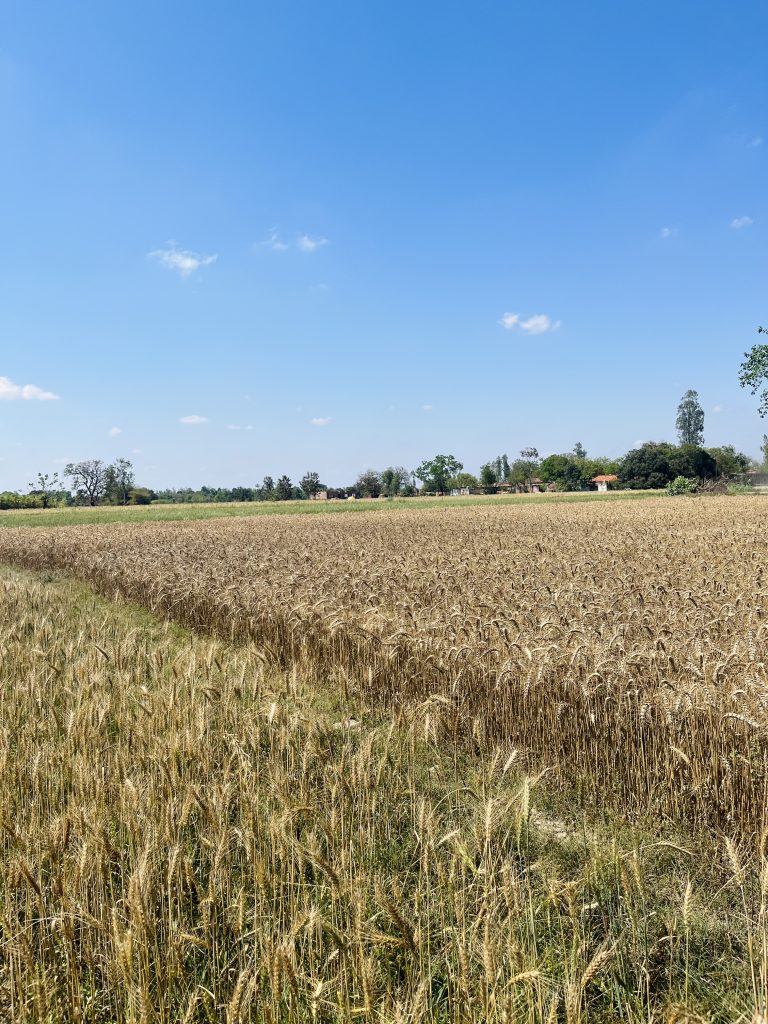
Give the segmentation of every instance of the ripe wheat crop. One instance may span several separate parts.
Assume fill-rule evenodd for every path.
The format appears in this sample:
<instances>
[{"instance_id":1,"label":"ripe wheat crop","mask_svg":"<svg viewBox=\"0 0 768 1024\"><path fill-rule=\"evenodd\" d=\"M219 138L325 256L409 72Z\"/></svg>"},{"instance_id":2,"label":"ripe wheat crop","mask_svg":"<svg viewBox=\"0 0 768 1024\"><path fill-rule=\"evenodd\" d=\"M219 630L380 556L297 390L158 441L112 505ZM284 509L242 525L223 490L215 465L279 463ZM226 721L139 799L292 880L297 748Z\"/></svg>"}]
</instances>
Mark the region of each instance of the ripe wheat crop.
<instances>
[{"instance_id":1,"label":"ripe wheat crop","mask_svg":"<svg viewBox=\"0 0 768 1024\"><path fill-rule=\"evenodd\" d=\"M616 806L629 813L652 811L680 821L760 833L765 825L768 749L765 649L768 638L765 519L762 503L750 498L708 498L692 500L440 510L179 523L6 530L0 533L0 560L35 569L57 569L87 582L105 595L127 598L162 616L230 640L255 642L277 669L296 669L307 681L362 698L369 706L402 707L439 696L429 727L445 742L478 750L513 749L531 769L546 768L567 787L577 782L585 803Z\"/></svg>"},{"instance_id":2,"label":"ripe wheat crop","mask_svg":"<svg viewBox=\"0 0 768 1024\"><path fill-rule=\"evenodd\" d=\"M0 1020L15 1024L480 1024L599 1024L603 1022L762 1022L766 991L765 926L768 860L737 837L721 844L711 865L693 849L607 826L573 830L539 804L539 787L505 748L476 751L444 745L434 726L448 698L436 696L373 714L361 704L307 684L295 670L278 671L258 646L202 637L93 596L81 585L2 571L0 589Z\"/></svg>"}]
</instances>

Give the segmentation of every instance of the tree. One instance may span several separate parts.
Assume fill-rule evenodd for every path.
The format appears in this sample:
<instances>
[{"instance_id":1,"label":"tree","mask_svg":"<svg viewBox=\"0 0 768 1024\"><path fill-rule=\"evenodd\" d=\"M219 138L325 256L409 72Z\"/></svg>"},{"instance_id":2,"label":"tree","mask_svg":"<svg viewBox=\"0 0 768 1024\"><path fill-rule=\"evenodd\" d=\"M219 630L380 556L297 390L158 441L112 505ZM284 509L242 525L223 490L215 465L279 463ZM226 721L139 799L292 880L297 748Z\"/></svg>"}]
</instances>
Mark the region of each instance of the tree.
<instances>
[{"instance_id":1,"label":"tree","mask_svg":"<svg viewBox=\"0 0 768 1024\"><path fill-rule=\"evenodd\" d=\"M381 476L381 482L384 493L389 497L394 497L398 495L408 483L409 472L402 466L391 466L382 471Z\"/></svg>"},{"instance_id":2,"label":"tree","mask_svg":"<svg viewBox=\"0 0 768 1024\"><path fill-rule=\"evenodd\" d=\"M703 445L704 411L699 402L697 392L689 389L683 396L678 407L676 422L676 427L681 445L694 445L699 447Z\"/></svg>"},{"instance_id":3,"label":"tree","mask_svg":"<svg viewBox=\"0 0 768 1024\"><path fill-rule=\"evenodd\" d=\"M712 455L704 449L693 445L684 444L677 448L673 448L668 457L669 466L673 477L682 476L689 478L714 478L717 474L717 467L716 462Z\"/></svg>"},{"instance_id":4,"label":"tree","mask_svg":"<svg viewBox=\"0 0 768 1024\"><path fill-rule=\"evenodd\" d=\"M75 463L71 463L66 466L64 471L65 475L72 478L72 486L89 505L95 506L105 493L107 481L107 469L101 459L92 459Z\"/></svg>"},{"instance_id":5,"label":"tree","mask_svg":"<svg viewBox=\"0 0 768 1024\"><path fill-rule=\"evenodd\" d=\"M461 472L447 482L450 489L456 489L460 490L466 488L470 489L478 487L478 481L475 476L467 472Z\"/></svg>"},{"instance_id":6,"label":"tree","mask_svg":"<svg viewBox=\"0 0 768 1024\"><path fill-rule=\"evenodd\" d=\"M578 460L586 460L587 456L587 452L581 442L576 442L573 449L573 456Z\"/></svg>"},{"instance_id":7,"label":"tree","mask_svg":"<svg viewBox=\"0 0 768 1024\"><path fill-rule=\"evenodd\" d=\"M38 473L36 481L28 485L35 494L40 496L43 509L47 509L53 492L57 490L60 484L57 472L51 476L48 474Z\"/></svg>"},{"instance_id":8,"label":"tree","mask_svg":"<svg viewBox=\"0 0 768 1024\"><path fill-rule=\"evenodd\" d=\"M263 496L263 500L274 500L275 484L273 478L268 475L264 477L261 489Z\"/></svg>"},{"instance_id":9,"label":"tree","mask_svg":"<svg viewBox=\"0 0 768 1024\"><path fill-rule=\"evenodd\" d=\"M128 459L120 458L107 468L106 490L108 494L114 494L119 504L128 505L129 491L134 487L135 479L132 463Z\"/></svg>"},{"instance_id":10,"label":"tree","mask_svg":"<svg viewBox=\"0 0 768 1024\"><path fill-rule=\"evenodd\" d=\"M534 447L525 447L520 452L520 459L518 460L524 473L525 482L529 491L532 489L533 478L539 466L539 451Z\"/></svg>"},{"instance_id":11,"label":"tree","mask_svg":"<svg viewBox=\"0 0 768 1024\"><path fill-rule=\"evenodd\" d=\"M744 354L744 361L741 365L738 379L741 386L749 388L752 395L759 393L760 401L758 412L761 417L768 415L768 365L768 344L757 344ZM768 334L768 329L761 326L757 328L759 334Z\"/></svg>"},{"instance_id":12,"label":"tree","mask_svg":"<svg viewBox=\"0 0 768 1024\"><path fill-rule=\"evenodd\" d=\"M763 463L764 467L768 468L768 434L764 434L761 449L763 457Z\"/></svg>"},{"instance_id":13,"label":"tree","mask_svg":"<svg viewBox=\"0 0 768 1024\"><path fill-rule=\"evenodd\" d=\"M274 490L274 500L290 500L293 495L293 489L291 481L289 477L283 474L278 480Z\"/></svg>"},{"instance_id":14,"label":"tree","mask_svg":"<svg viewBox=\"0 0 768 1024\"><path fill-rule=\"evenodd\" d=\"M323 487L320 481L319 474L315 472L307 472L300 482L300 486L305 496L309 499L313 498Z\"/></svg>"},{"instance_id":15,"label":"tree","mask_svg":"<svg viewBox=\"0 0 768 1024\"><path fill-rule=\"evenodd\" d=\"M480 468L480 485L487 489L491 488L498 482L498 478L496 474L494 466L490 463L485 463Z\"/></svg>"},{"instance_id":16,"label":"tree","mask_svg":"<svg viewBox=\"0 0 768 1024\"><path fill-rule=\"evenodd\" d=\"M715 460L717 476L732 476L742 474L747 471L752 460L745 453L737 452L732 444L707 449L708 454Z\"/></svg>"},{"instance_id":17,"label":"tree","mask_svg":"<svg viewBox=\"0 0 768 1024\"><path fill-rule=\"evenodd\" d=\"M365 470L358 478L356 484L357 491L361 497L378 498L382 491L382 479L380 474L374 470Z\"/></svg>"},{"instance_id":18,"label":"tree","mask_svg":"<svg viewBox=\"0 0 768 1024\"><path fill-rule=\"evenodd\" d=\"M677 474L670 468L670 458L675 446L665 442L647 442L639 448L629 451L622 461L618 475L622 485L634 489L656 489L665 487Z\"/></svg>"},{"instance_id":19,"label":"tree","mask_svg":"<svg viewBox=\"0 0 768 1024\"><path fill-rule=\"evenodd\" d=\"M582 490L582 463L570 454L552 454L542 461L539 467L539 472L543 481L548 482L553 482L559 490Z\"/></svg>"},{"instance_id":20,"label":"tree","mask_svg":"<svg viewBox=\"0 0 768 1024\"><path fill-rule=\"evenodd\" d=\"M448 486L448 481L463 469L463 465L452 455L437 455L432 459L423 461L415 471L416 477L424 483L424 488L428 491L434 491L441 494L445 492Z\"/></svg>"}]
</instances>

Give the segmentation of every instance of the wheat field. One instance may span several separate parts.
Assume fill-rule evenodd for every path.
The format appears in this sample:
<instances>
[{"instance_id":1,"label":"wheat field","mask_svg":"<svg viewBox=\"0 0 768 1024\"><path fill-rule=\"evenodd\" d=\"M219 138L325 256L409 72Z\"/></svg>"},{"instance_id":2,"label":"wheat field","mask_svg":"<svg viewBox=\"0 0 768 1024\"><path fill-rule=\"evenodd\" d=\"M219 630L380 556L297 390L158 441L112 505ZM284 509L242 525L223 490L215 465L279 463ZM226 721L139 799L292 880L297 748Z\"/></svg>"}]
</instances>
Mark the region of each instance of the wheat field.
<instances>
[{"instance_id":1,"label":"wheat field","mask_svg":"<svg viewBox=\"0 0 768 1024\"><path fill-rule=\"evenodd\" d=\"M111 596L118 594L164 617L229 639L255 641L278 668L296 667L308 681L360 694L369 702L387 706L439 695L444 698L432 727L448 740L473 743L480 750L503 746L517 749L534 766L580 781L585 800L643 811L651 809L675 819L760 832L764 826L768 775L765 651L768 623L763 504L758 498L709 498L592 505L453 509L335 517L313 517L2 531L0 559L28 568L61 570Z\"/></svg>"},{"instance_id":2,"label":"wheat field","mask_svg":"<svg viewBox=\"0 0 768 1024\"><path fill-rule=\"evenodd\" d=\"M0 605L0 1019L28 1022L438 1022L765 1022L768 991L765 702L765 548L761 500L705 498L598 505L467 509L186 523L3 530Z\"/></svg>"}]
</instances>

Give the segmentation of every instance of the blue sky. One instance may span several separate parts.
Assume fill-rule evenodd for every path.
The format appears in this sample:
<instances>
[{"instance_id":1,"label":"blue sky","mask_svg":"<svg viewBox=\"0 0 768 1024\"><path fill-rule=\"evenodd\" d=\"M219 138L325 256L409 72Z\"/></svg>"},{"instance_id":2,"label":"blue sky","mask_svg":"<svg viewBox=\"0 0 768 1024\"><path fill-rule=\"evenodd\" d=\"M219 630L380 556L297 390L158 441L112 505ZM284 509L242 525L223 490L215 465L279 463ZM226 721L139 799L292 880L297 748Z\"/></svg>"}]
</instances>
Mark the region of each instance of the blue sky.
<instances>
[{"instance_id":1,"label":"blue sky","mask_svg":"<svg viewBox=\"0 0 768 1024\"><path fill-rule=\"evenodd\" d=\"M687 387L700 391L707 444L732 443L757 456L765 424L737 382L738 364L768 316L766 242L768 161L768 5L763 2L528 2L479 4L311 2L210 4L43 2L0 5L0 227L0 488L25 488L32 475L80 458L128 456L144 485L254 484L264 476L317 470L328 484L348 483L363 467L416 463L438 452L453 452L471 470L500 452L568 450L579 439L591 454L619 454L643 439L673 439L676 404Z\"/></svg>"}]
</instances>

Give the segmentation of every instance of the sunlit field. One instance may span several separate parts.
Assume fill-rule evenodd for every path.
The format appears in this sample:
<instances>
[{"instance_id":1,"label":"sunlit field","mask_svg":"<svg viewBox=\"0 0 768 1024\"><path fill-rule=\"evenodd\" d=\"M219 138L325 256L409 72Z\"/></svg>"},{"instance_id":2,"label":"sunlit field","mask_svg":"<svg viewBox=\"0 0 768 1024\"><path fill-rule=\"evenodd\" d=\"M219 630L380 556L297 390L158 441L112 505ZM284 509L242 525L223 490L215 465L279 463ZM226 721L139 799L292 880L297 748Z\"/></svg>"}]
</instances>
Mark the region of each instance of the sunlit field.
<instances>
[{"instance_id":1,"label":"sunlit field","mask_svg":"<svg viewBox=\"0 0 768 1024\"><path fill-rule=\"evenodd\" d=\"M608 493L586 492L447 497L429 497L319 501L300 501L186 504L154 504L147 506L84 506L43 509L0 511L0 527L29 526L58 526L90 523L171 521L249 516L334 514L354 512L460 507L478 505L513 506L527 504L616 501L658 496L658 491L614 491Z\"/></svg>"},{"instance_id":2,"label":"sunlit field","mask_svg":"<svg viewBox=\"0 0 768 1024\"><path fill-rule=\"evenodd\" d=\"M750 496L577 503L547 501L362 511L361 515L263 516L195 522L128 522L0 530L0 597L1 801L0 900L6 956L0 979L0 1007L20 1020L137 1021L763 1021L766 990L765 942L768 598L763 500Z\"/></svg>"}]
</instances>

